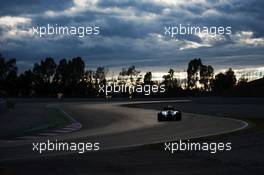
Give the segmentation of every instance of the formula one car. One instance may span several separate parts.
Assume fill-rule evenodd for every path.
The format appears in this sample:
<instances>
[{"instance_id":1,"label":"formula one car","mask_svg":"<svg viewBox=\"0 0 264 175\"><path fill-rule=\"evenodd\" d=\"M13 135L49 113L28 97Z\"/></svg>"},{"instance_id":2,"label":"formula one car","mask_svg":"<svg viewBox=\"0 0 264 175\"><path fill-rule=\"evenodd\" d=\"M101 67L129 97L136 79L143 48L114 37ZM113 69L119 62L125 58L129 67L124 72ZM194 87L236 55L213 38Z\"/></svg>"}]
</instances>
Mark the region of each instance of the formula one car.
<instances>
[{"instance_id":1,"label":"formula one car","mask_svg":"<svg viewBox=\"0 0 264 175\"><path fill-rule=\"evenodd\" d=\"M180 121L182 118L182 113L180 111L174 110L176 109L172 106L165 106L158 114L158 119L159 123L161 121L170 121L168 120L175 121Z\"/></svg>"}]
</instances>

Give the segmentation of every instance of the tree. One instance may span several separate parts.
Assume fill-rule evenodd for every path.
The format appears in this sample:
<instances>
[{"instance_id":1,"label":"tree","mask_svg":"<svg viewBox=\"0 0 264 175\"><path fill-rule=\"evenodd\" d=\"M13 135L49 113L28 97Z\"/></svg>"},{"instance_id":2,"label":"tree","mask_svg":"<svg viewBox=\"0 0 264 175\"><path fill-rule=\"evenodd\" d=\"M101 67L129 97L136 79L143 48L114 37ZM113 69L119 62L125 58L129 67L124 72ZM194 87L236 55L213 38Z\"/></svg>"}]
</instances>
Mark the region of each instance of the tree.
<instances>
[{"instance_id":1,"label":"tree","mask_svg":"<svg viewBox=\"0 0 264 175\"><path fill-rule=\"evenodd\" d=\"M214 81L213 79L212 87L213 91L215 91L217 93L223 93L225 91L230 89L234 87L236 83L236 77L233 70L230 67L229 70L224 73L220 73L216 75Z\"/></svg>"},{"instance_id":2,"label":"tree","mask_svg":"<svg viewBox=\"0 0 264 175\"><path fill-rule=\"evenodd\" d=\"M93 83L94 74L95 74L92 70L89 70L85 71L83 80L82 85L86 87L83 87L85 92L85 96L94 97L95 97L98 92L98 88L97 90L95 86L94 85L94 81Z\"/></svg>"},{"instance_id":3,"label":"tree","mask_svg":"<svg viewBox=\"0 0 264 175\"><path fill-rule=\"evenodd\" d=\"M72 83L78 83L83 77L83 76L85 69L85 64L81 57L76 57L74 58L68 62L68 68L70 72L70 76L69 77Z\"/></svg>"},{"instance_id":4,"label":"tree","mask_svg":"<svg viewBox=\"0 0 264 175\"><path fill-rule=\"evenodd\" d=\"M37 62L34 66L33 71L34 73L40 76L40 78L42 78L45 83L51 83L53 77L55 73L57 65L56 64L54 60L52 60L54 59L49 57L47 58L43 61L42 59L39 65Z\"/></svg>"},{"instance_id":5,"label":"tree","mask_svg":"<svg viewBox=\"0 0 264 175\"><path fill-rule=\"evenodd\" d=\"M66 59L61 59L63 60L60 60L58 65L56 71L54 79L56 81L64 84L66 81L67 77L70 73L70 71L68 69L68 64Z\"/></svg>"},{"instance_id":6,"label":"tree","mask_svg":"<svg viewBox=\"0 0 264 175\"><path fill-rule=\"evenodd\" d=\"M63 93L64 95L68 95L70 93L69 90L67 90L71 82L69 81L68 77L70 76L70 72L68 63L66 59L61 59L57 67L55 75L53 81L53 83L56 93Z\"/></svg>"},{"instance_id":7,"label":"tree","mask_svg":"<svg viewBox=\"0 0 264 175\"><path fill-rule=\"evenodd\" d=\"M140 72L138 69L137 71L134 65L130 67L127 69L127 76L131 77L130 78L130 82L133 83L134 81L140 73Z\"/></svg>"},{"instance_id":8,"label":"tree","mask_svg":"<svg viewBox=\"0 0 264 175\"><path fill-rule=\"evenodd\" d=\"M225 72L227 73L225 73L227 77L227 78L230 88L234 87L236 84L236 80L237 82L236 77L234 72L231 67L230 69L229 67L228 71Z\"/></svg>"},{"instance_id":9,"label":"tree","mask_svg":"<svg viewBox=\"0 0 264 175\"><path fill-rule=\"evenodd\" d=\"M136 79L136 85L141 79L141 77L138 77L141 71L137 70L136 69L134 65L131 66L127 68L129 69L127 69L123 68L121 72L119 74L120 76L125 77L129 77L131 84L133 84L135 79ZM119 77L119 78L122 82L123 83L127 83L126 80L127 82L127 78L124 79L124 78Z\"/></svg>"},{"instance_id":10,"label":"tree","mask_svg":"<svg viewBox=\"0 0 264 175\"><path fill-rule=\"evenodd\" d=\"M152 73L151 72L147 72L144 77L144 84L152 84L153 83L152 80Z\"/></svg>"},{"instance_id":11,"label":"tree","mask_svg":"<svg viewBox=\"0 0 264 175\"><path fill-rule=\"evenodd\" d=\"M248 79L244 77L242 77L238 80L237 85L238 87L242 87L247 85L248 83Z\"/></svg>"},{"instance_id":12,"label":"tree","mask_svg":"<svg viewBox=\"0 0 264 175\"><path fill-rule=\"evenodd\" d=\"M168 72L171 79L173 79L175 71L172 69L171 68Z\"/></svg>"},{"instance_id":13,"label":"tree","mask_svg":"<svg viewBox=\"0 0 264 175\"><path fill-rule=\"evenodd\" d=\"M9 75L10 74L16 73L17 72L16 59L11 59L6 61L4 57L1 56L1 53L0 56L0 80L5 80Z\"/></svg>"},{"instance_id":14,"label":"tree","mask_svg":"<svg viewBox=\"0 0 264 175\"><path fill-rule=\"evenodd\" d=\"M34 93L34 85L35 77L32 71L30 70L28 70L23 73L19 75L17 83L18 83L18 95L21 96L32 96Z\"/></svg>"},{"instance_id":15,"label":"tree","mask_svg":"<svg viewBox=\"0 0 264 175\"><path fill-rule=\"evenodd\" d=\"M174 78L174 73L176 72L172 69L171 68L168 72L168 74L163 76L164 82L163 80L163 84L165 84L165 86L167 89L171 89L179 87L178 84L178 82L176 78Z\"/></svg>"},{"instance_id":16,"label":"tree","mask_svg":"<svg viewBox=\"0 0 264 175\"><path fill-rule=\"evenodd\" d=\"M200 70L200 81L199 79L200 84L204 85L203 86L203 88L206 92L207 91L211 90L211 83L214 77L214 71L213 67L209 65L207 66L205 65L201 65Z\"/></svg>"},{"instance_id":17,"label":"tree","mask_svg":"<svg viewBox=\"0 0 264 175\"><path fill-rule=\"evenodd\" d=\"M96 84L96 85L101 84L105 84L106 82L106 78L107 72L105 68L103 67L97 67L97 69L95 73L94 72L94 76Z\"/></svg>"},{"instance_id":18,"label":"tree","mask_svg":"<svg viewBox=\"0 0 264 175\"><path fill-rule=\"evenodd\" d=\"M16 59L12 59L6 60L5 59L0 53L0 93L4 94L8 96L12 96L16 95L17 91L17 87L16 83L17 77L17 72Z\"/></svg>"},{"instance_id":19,"label":"tree","mask_svg":"<svg viewBox=\"0 0 264 175\"><path fill-rule=\"evenodd\" d=\"M93 83L94 72L91 70L87 70L87 72L86 70L84 76L86 80L89 84L91 84Z\"/></svg>"},{"instance_id":20,"label":"tree","mask_svg":"<svg viewBox=\"0 0 264 175\"><path fill-rule=\"evenodd\" d=\"M68 95L73 96L80 96L80 97L84 95L85 87L85 85L83 81L83 77L85 70L85 64L81 57L75 57L68 61L68 63L66 67L66 72L67 76L66 83L66 91Z\"/></svg>"},{"instance_id":21,"label":"tree","mask_svg":"<svg viewBox=\"0 0 264 175\"><path fill-rule=\"evenodd\" d=\"M55 95L54 89L52 84L53 78L55 74L57 65L53 59L49 57L44 60L43 61L42 59L40 63L36 63L33 68L33 72L35 77L34 84L35 84L34 87L37 95L40 96L51 96Z\"/></svg>"},{"instance_id":22,"label":"tree","mask_svg":"<svg viewBox=\"0 0 264 175\"><path fill-rule=\"evenodd\" d=\"M53 96L58 94L56 93L63 93L64 95L75 96L81 96L86 86L85 82L83 82L85 68L85 64L81 57L76 57L68 61L65 59L60 60L58 66L56 65L55 61L51 58L47 58L39 63L36 63L33 68L34 78L34 89L36 90L36 94L42 96ZM79 91L81 87L82 91Z\"/></svg>"},{"instance_id":23,"label":"tree","mask_svg":"<svg viewBox=\"0 0 264 175\"><path fill-rule=\"evenodd\" d=\"M214 70L212 66L208 65L203 65L203 64L200 58L198 59L194 59L189 62L187 72L187 88L190 89L197 89L200 82L201 88L202 90L209 91L211 90L211 83L213 79L214 75Z\"/></svg>"},{"instance_id":24,"label":"tree","mask_svg":"<svg viewBox=\"0 0 264 175\"><path fill-rule=\"evenodd\" d=\"M199 75L200 67L202 66L202 62L200 58L198 59L194 59L189 62L187 72L187 85L188 89L192 89L197 88L197 83L199 79Z\"/></svg>"}]
</instances>

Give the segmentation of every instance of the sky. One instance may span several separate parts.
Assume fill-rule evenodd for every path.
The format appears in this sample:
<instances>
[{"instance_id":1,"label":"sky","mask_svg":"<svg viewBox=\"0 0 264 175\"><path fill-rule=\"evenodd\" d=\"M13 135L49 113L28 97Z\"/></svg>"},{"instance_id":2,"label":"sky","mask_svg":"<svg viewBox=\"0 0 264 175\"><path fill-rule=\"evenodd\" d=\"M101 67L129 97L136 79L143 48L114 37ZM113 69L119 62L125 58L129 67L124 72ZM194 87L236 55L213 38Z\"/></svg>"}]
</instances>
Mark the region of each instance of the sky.
<instances>
[{"instance_id":1,"label":"sky","mask_svg":"<svg viewBox=\"0 0 264 175\"><path fill-rule=\"evenodd\" d=\"M33 64L47 57L52 57L57 61L63 58L69 59L80 55L85 61L87 69L93 69L99 66L104 66L113 70L119 70L123 67L134 65L141 70L158 72L172 68L178 71L186 70L189 61L194 58L201 58L204 64L210 64L216 69L260 67L264 67L264 19L264 0L174 0L103 0L23 0L1 1L0 12L0 53L7 58L16 58L19 70L21 71L32 68ZM44 26L48 24L63 26L100 26L100 34L95 36L78 37L74 36L54 36L40 37L32 34L32 26ZM164 26L177 26L180 24L194 26L232 26L232 35L218 35L214 36L199 34L178 36L174 38L164 37Z\"/></svg>"}]
</instances>

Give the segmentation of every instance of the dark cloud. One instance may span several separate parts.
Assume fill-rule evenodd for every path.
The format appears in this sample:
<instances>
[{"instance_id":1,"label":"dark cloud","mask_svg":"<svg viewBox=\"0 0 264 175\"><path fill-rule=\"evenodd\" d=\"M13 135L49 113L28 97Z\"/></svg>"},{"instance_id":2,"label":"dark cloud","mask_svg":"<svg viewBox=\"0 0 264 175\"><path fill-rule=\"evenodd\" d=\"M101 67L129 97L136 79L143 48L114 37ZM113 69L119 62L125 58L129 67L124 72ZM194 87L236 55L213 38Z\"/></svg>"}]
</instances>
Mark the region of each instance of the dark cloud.
<instances>
[{"instance_id":1,"label":"dark cloud","mask_svg":"<svg viewBox=\"0 0 264 175\"><path fill-rule=\"evenodd\" d=\"M128 8L130 7L135 9L138 10L138 14L139 13L143 11L146 12L157 13L161 13L164 8L164 6L149 2L146 2L142 1L142 2L135 0L121 0L123 1L117 0L99 0L97 4L100 7L104 8L115 7L124 8Z\"/></svg>"},{"instance_id":2,"label":"dark cloud","mask_svg":"<svg viewBox=\"0 0 264 175\"><path fill-rule=\"evenodd\" d=\"M149 24L139 23L128 21L114 17L107 17L104 19L106 19L105 23L102 26L102 33L100 33L104 36L115 36L131 38L144 38L146 37L148 33L156 31L154 28L153 30Z\"/></svg>"},{"instance_id":3,"label":"dark cloud","mask_svg":"<svg viewBox=\"0 0 264 175\"><path fill-rule=\"evenodd\" d=\"M31 25L35 26L51 24L56 24L64 26L71 25L75 26L80 25L84 26L97 25L101 27L101 34L97 37L77 38L79 37L63 37L59 39L48 38L14 37L0 40L0 45L5 47L0 51L8 57L17 57L22 68L28 67L32 63L38 61L47 56L53 57L57 60L63 58L68 58L76 56L82 56L85 60L88 66L105 65L109 67L121 67L133 64L143 67L158 66L168 66L172 65L184 69L188 61L193 58L200 57L210 64L216 64L217 66L236 65L251 65L264 64L260 55L264 55L263 46L248 46L242 43L238 43L228 36L225 36L225 40L211 43L196 35L179 35L175 38L180 40L176 42L166 37L162 37L164 30L164 26L171 25L188 24L192 26L231 26L233 33L244 31L252 31L256 39L264 36L264 13L262 12L264 8L264 1L260 0L245 1L235 0L231 0L227 3L217 0L210 0L206 3L192 4L187 1L177 6L170 5L148 1L125 0L121 1L115 0L99 0L95 6L82 10L78 7L79 12L72 12L72 14L64 14L66 10L74 6L73 1L49 0L44 1L40 0L15 0L1 3L0 12L0 18L4 16L19 16L31 18ZM190 41L201 45L201 47L178 50ZM6 38L7 32L12 29L5 26L0 26L0 38ZM53 11L54 16L44 15L47 10ZM17 30L27 30L22 26L17 26ZM211 47L203 46L207 44Z\"/></svg>"},{"instance_id":4,"label":"dark cloud","mask_svg":"<svg viewBox=\"0 0 264 175\"><path fill-rule=\"evenodd\" d=\"M62 4L62 1L60 0L44 0L46 1L40 0L22 0L24 1L18 0L10 0L8 1L0 0L5 2L1 2L0 12L0 16L5 16L9 15L10 16L14 16L30 14L35 14L42 13L47 10L60 10L64 9L73 5L73 4L72 0L64 0Z\"/></svg>"}]
</instances>

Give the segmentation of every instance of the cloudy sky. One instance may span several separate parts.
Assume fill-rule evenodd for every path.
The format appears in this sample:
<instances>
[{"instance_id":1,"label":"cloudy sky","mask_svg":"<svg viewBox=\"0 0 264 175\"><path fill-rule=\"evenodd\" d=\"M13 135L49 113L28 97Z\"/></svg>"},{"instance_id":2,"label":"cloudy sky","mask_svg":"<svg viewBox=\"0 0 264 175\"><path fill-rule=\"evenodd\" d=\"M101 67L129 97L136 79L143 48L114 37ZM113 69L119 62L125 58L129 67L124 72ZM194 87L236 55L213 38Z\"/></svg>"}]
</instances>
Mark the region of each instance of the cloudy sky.
<instances>
[{"instance_id":1,"label":"cloudy sky","mask_svg":"<svg viewBox=\"0 0 264 175\"><path fill-rule=\"evenodd\" d=\"M132 65L144 70L158 71L173 68L179 71L186 69L188 62L194 58L201 58L205 64L210 64L217 69L232 67L238 68L245 67L259 67L264 66L264 19L264 0L161 0L63 0L13 0L1 2L0 10L0 51L4 57L10 58L16 57L20 71L31 67L35 63L48 56L58 60L62 58L71 58L79 55L84 58L87 68L92 69L98 66L105 66L111 69L120 69ZM44 26L48 24L63 26L100 26L100 35L82 38L75 36L39 37L32 34L32 26ZM193 35L179 36L172 39L164 36L164 26L178 26L179 24L195 26L232 26L232 34L213 37L209 35Z\"/></svg>"}]
</instances>

